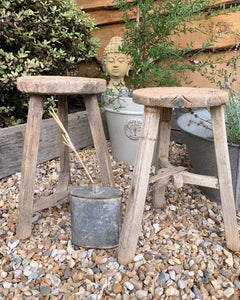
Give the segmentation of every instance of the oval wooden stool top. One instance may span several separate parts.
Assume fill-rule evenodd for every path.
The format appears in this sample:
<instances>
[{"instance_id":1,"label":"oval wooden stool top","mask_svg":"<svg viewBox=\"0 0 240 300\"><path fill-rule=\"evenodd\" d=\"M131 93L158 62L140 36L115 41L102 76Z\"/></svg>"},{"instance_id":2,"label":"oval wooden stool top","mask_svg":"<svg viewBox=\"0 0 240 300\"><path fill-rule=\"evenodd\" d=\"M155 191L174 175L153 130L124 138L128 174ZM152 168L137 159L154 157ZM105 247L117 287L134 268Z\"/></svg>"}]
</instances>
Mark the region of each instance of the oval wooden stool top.
<instances>
[{"instance_id":1,"label":"oval wooden stool top","mask_svg":"<svg viewBox=\"0 0 240 300\"><path fill-rule=\"evenodd\" d=\"M26 76L17 78L17 88L22 92L33 94L44 94L42 95L51 94L60 94L64 95L73 94L98 94L104 92L106 89L106 82L104 79L92 78L79 77L61 76Z\"/></svg>"},{"instance_id":2,"label":"oval wooden stool top","mask_svg":"<svg viewBox=\"0 0 240 300\"><path fill-rule=\"evenodd\" d=\"M224 104L228 101L228 93L227 91L210 88L203 88L181 87L158 87L154 88L146 88L135 90L133 93L133 101L136 103L148 106L160 107L177 108L203 108L217 106Z\"/></svg>"}]
</instances>

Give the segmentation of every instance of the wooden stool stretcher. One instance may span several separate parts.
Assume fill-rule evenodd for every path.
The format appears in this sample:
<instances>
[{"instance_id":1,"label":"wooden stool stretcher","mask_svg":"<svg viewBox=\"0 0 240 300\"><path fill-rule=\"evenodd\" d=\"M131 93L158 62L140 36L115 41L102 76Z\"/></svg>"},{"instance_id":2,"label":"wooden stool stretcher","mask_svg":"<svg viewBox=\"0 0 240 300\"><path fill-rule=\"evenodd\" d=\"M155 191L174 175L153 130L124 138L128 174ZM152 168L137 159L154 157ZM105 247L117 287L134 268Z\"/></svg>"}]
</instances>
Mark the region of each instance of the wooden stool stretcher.
<instances>
[{"instance_id":1,"label":"wooden stool stretcher","mask_svg":"<svg viewBox=\"0 0 240 300\"><path fill-rule=\"evenodd\" d=\"M31 234L32 216L33 212L39 210L53 206L68 200L69 191L73 188L69 185L70 179L69 149L62 141L62 137L61 133L59 145L60 149L60 170L59 181L56 193L47 197L33 201L35 177L37 161L40 133L40 126L42 118L43 106L43 99L44 95L58 94L58 103L59 117L65 128L68 129L68 114L67 95L78 94L83 95L90 127L98 161L103 185L109 187L114 187L114 181L113 174L102 122L97 99L97 94L100 94L106 90L106 81L102 79L74 77L54 76L27 76L17 78L17 86L20 91L30 94L30 98L27 122L24 144L22 164L18 217L16 233L18 238L23 239L29 237Z\"/></svg>"},{"instance_id":2,"label":"wooden stool stretcher","mask_svg":"<svg viewBox=\"0 0 240 300\"><path fill-rule=\"evenodd\" d=\"M118 259L120 264L128 264L134 257L141 228L141 224L148 184L149 183L155 183L156 187L154 191L153 200L153 205L156 209L162 207L165 202L165 187L171 175L176 187L181 187L184 183L207 186L213 188L219 188L220 192L227 247L234 251L240 251L240 243L237 223L229 157L224 114L224 105L228 100L228 93L224 90L196 88L170 87L165 87L161 88L146 88L133 91L133 98L134 102L145 106L141 135L139 141L135 164L132 181L129 193L129 197L124 220L120 237ZM190 173L182 168L171 166L168 160L168 156L170 139L172 108L206 108L210 108L216 157L218 172L218 177L208 176ZM152 158L157 135L158 133L158 167L161 168L155 176L149 180L149 176Z\"/></svg>"}]
</instances>

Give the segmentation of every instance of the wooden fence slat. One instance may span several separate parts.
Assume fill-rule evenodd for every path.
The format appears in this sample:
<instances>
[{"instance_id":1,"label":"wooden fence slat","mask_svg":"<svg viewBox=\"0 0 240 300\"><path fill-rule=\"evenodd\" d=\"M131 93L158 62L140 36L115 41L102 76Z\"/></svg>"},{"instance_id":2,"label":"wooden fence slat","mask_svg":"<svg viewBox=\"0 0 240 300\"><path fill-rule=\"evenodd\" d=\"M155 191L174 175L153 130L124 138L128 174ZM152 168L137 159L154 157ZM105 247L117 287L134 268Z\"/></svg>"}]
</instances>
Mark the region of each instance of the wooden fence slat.
<instances>
[{"instance_id":1,"label":"wooden fence slat","mask_svg":"<svg viewBox=\"0 0 240 300\"><path fill-rule=\"evenodd\" d=\"M228 15L224 15L216 17L212 17L211 20L203 20L199 22L197 21L192 22L192 26L195 27L199 27L200 23L205 26L209 26L211 21L214 23L214 29L217 35L217 30L220 29L224 31L222 32L227 32L231 29L232 31L236 31L239 30L239 29L239 28L240 11L235 12ZM202 44L207 42L206 41L206 35L203 34L199 32L196 33L180 34L180 36L173 36L172 39L176 44L176 45L180 47L185 47L188 42L189 45L192 41L194 48L195 49L202 48ZM219 39L217 43L215 43L215 46L222 47L226 47L234 44L237 42L235 41L236 37L232 34L228 34L227 37L223 38L224 39ZM220 21L224 22L224 24L219 27L217 23L219 22Z\"/></svg>"},{"instance_id":2,"label":"wooden fence slat","mask_svg":"<svg viewBox=\"0 0 240 300\"><path fill-rule=\"evenodd\" d=\"M76 3L78 7L82 7L83 9L87 11L92 9L96 9L106 7L114 7L116 4L113 3L113 0L75 0ZM128 0L128 2L132 2L132 0Z\"/></svg>"}]
</instances>

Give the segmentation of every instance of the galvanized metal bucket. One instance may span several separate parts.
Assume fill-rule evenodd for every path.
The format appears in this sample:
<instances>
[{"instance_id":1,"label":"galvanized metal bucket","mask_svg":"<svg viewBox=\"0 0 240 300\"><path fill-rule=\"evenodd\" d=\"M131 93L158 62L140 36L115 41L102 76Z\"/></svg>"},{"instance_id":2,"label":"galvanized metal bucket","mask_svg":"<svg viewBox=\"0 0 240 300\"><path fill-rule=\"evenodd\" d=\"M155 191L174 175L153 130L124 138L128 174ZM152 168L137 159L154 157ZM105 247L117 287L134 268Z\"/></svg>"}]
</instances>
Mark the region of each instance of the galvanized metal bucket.
<instances>
[{"instance_id":1,"label":"galvanized metal bucket","mask_svg":"<svg viewBox=\"0 0 240 300\"><path fill-rule=\"evenodd\" d=\"M119 237L122 221L122 206L121 202L122 198L122 192L116 189L101 187L99 189L87 188L83 187L72 190L71 195L71 205L70 203L71 216L72 244L88 248L113 248L118 246Z\"/></svg>"}]
</instances>

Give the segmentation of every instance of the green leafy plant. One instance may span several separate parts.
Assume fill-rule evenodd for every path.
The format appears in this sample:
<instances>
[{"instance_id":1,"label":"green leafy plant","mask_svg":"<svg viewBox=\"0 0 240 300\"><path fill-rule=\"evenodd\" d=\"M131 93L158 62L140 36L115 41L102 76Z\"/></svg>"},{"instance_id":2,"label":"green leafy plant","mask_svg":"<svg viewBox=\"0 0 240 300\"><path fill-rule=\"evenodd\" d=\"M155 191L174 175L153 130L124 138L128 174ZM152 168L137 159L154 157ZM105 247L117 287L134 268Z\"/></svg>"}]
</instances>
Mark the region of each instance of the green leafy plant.
<instances>
[{"instance_id":1,"label":"green leafy plant","mask_svg":"<svg viewBox=\"0 0 240 300\"><path fill-rule=\"evenodd\" d=\"M123 100L129 97L132 97L132 90L122 88L124 85L120 82L119 84L115 85L115 89L111 89L107 88L107 90L103 93L103 97L101 98L104 100L100 103L99 104L101 111L102 112L104 112L106 107L113 109L117 111L125 107L124 105L126 100Z\"/></svg>"},{"instance_id":2,"label":"green leafy plant","mask_svg":"<svg viewBox=\"0 0 240 300\"><path fill-rule=\"evenodd\" d=\"M77 63L81 61L86 61L90 60L95 56L99 45L97 40L90 35L95 26L88 14L76 7L73 0L27 0L2 0L0 4L0 108L3 119L0 120L0 127L6 126L11 119L22 119L26 118L27 106L26 108L27 97L17 91L16 84L16 79L18 76L33 75L66 75L67 70L72 75L77 75ZM5 109L10 108L7 113Z\"/></svg>"},{"instance_id":3,"label":"green leafy plant","mask_svg":"<svg viewBox=\"0 0 240 300\"><path fill-rule=\"evenodd\" d=\"M223 70L224 74L224 88L229 90L229 100L225 110L226 129L227 133L227 138L229 143L232 144L240 145L240 90L238 78L238 66L239 68L238 61L239 57L238 50L240 45L239 42L236 46L233 56L227 67ZM229 69L230 66L230 71Z\"/></svg>"},{"instance_id":4,"label":"green leafy plant","mask_svg":"<svg viewBox=\"0 0 240 300\"><path fill-rule=\"evenodd\" d=\"M122 11L124 15L123 19L126 25L126 30L124 33L124 41L121 50L126 54L132 56L132 69L130 77L133 89L138 88L143 88L149 86L178 86L183 81L188 84L192 83L186 75L187 70L200 72L212 81L216 81L216 73L214 72L216 64L224 61L226 55L219 55L216 59L211 56L218 49L214 46L218 40L224 37L232 31L223 32L223 23L220 21L214 24L211 20L211 17L236 11L237 7L231 7L226 10L224 5L214 5L216 1L210 0L198 0L194 1L182 0L157 1L153 0L134 0L130 2L126 0L114 0L118 8ZM188 43L185 47L178 46L173 37L178 37L196 33L201 33L207 38L200 49L195 49L192 42ZM199 56L207 51L209 54L209 58L203 61L199 61ZM209 19L209 25L207 26L201 21ZM198 21L198 26L194 25L193 21ZM209 68L214 71L209 73ZM134 19L132 15L138 15Z\"/></svg>"},{"instance_id":5,"label":"green leafy plant","mask_svg":"<svg viewBox=\"0 0 240 300\"><path fill-rule=\"evenodd\" d=\"M229 144L234 145L240 145L240 90L238 76L238 68L239 56L238 52L240 43L237 43L232 57L227 63L227 67L221 70L222 77L222 81L220 80L218 81L218 85L221 89L225 89L229 91L229 99L227 104L225 108L225 118L227 138ZM191 111L192 115L195 117L194 120L190 120L188 124L190 126L191 123L194 123L205 128L206 129L212 132L211 119L202 119L196 111Z\"/></svg>"}]
</instances>

